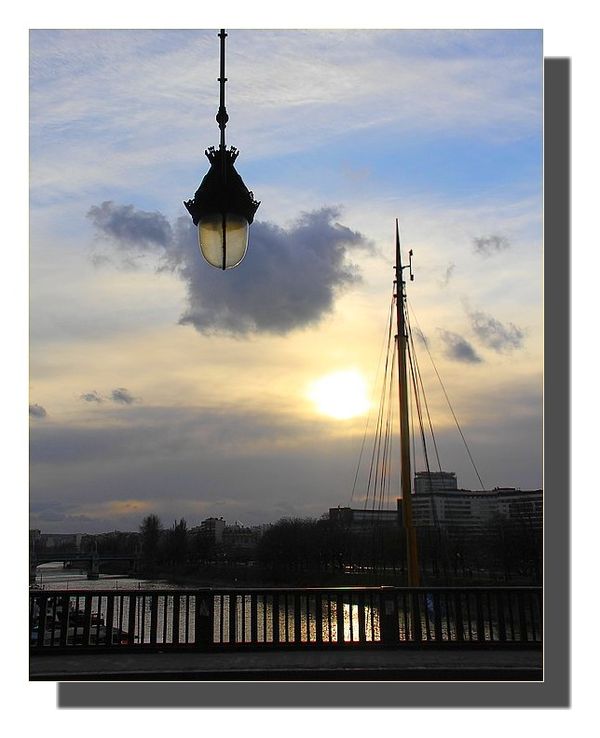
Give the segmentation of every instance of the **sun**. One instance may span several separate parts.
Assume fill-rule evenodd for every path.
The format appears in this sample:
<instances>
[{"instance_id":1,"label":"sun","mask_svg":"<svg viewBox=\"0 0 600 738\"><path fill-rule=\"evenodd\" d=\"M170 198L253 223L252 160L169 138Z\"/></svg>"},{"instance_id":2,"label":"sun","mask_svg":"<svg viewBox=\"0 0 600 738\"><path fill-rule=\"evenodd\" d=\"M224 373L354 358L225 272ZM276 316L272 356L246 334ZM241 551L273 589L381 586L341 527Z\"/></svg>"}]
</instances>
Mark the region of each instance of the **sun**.
<instances>
[{"instance_id":1,"label":"sun","mask_svg":"<svg viewBox=\"0 0 600 738\"><path fill-rule=\"evenodd\" d=\"M312 382L308 389L307 396L314 404L320 413L339 420L343 420L362 415L370 408L370 402L368 397L366 380L358 370L345 370L328 374Z\"/></svg>"}]
</instances>

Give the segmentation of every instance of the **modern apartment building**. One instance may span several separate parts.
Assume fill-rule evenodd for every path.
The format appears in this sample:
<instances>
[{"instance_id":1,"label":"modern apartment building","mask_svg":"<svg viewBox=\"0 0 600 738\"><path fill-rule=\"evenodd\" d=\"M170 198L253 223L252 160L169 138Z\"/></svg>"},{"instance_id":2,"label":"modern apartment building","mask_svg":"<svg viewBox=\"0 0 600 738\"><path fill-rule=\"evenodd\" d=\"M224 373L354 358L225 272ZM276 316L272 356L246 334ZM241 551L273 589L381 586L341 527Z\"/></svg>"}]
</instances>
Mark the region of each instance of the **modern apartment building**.
<instances>
[{"instance_id":1,"label":"modern apartment building","mask_svg":"<svg viewBox=\"0 0 600 738\"><path fill-rule=\"evenodd\" d=\"M474 534L482 532L495 520L502 520L507 524L531 530L541 530L543 522L543 490L523 490L515 488L498 488L475 491L458 488L455 472L417 472L414 479L415 492L412 497L413 520L416 527L438 527L451 531L462 531ZM330 508L329 519L345 525L357 531L364 530L375 525L400 525L402 521L401 499L397 499L397 510L361 510L348 507Z\"/></svg>"},{"instance_id":2,"label":"modern apartment building","mask_svg":"<svg viewBox=\"0 0 600 738\"><path fill-rule=\"evenodd\" d=\"M415 493L412 498L413 519L416 526L439 526L447 529L454 528L465 529L475 533L487 527L495 520L502 519L505 523L540 530L543 523L543 490L523 490L515 488L497 488L477 491L449 488ZM399 511L402 501L398 500Z\"/></svg>"}]
</instances>

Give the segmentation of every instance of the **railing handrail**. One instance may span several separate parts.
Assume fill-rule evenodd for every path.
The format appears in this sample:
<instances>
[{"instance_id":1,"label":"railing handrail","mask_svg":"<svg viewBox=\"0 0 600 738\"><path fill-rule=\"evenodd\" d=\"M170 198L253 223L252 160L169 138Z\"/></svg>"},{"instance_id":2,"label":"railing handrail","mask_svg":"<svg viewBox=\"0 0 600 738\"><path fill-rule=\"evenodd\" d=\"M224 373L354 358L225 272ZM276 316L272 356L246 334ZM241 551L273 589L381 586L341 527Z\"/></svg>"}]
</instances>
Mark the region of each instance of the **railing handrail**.
<instances>
[{"instance_id":1,"label":"railing handrail","mask_svg":"<svg viewBox=\"0 0 600 738\"><path fill-rule=\"evenodd\" d=\"M543 588L539 586L528 585L516 586L425 586L413 587L388 585L372 586L305 587L247 587L243 586L233 587L199 587L191 585L190 586L150 587L142 588L132 587L81 589L70 588L66 589L56 589L30 590L30 596L39 596L40 594L82 596L88 595L97 596L106 596L112 594L151 594L158 595L183 593L234 594L246 593L250 594L273 593L301 593L305 592L316 593L341 592L413 592L417 593L454 592L511 592L515 591L530 592L542 592Z\"/></svg>"}]
</instances>

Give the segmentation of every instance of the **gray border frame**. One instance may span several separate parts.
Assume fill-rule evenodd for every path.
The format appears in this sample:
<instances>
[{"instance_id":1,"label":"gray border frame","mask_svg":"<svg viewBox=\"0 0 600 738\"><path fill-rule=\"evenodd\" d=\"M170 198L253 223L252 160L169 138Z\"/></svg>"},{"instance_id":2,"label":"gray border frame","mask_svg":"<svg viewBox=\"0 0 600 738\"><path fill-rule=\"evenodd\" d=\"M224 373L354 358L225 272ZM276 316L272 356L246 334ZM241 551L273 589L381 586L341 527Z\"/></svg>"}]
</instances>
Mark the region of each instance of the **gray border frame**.
<instances>
[{"instance_id":1,"label":"gray border frame","mask_svg":"<svg viewBox=\"0 0 600 738\"><path fill-rule=\"evenodd\" d=\"M367 707L570 707L570 434L569 411L570 350L570 60L566 58L544 59L544 277L546 294L553 296L545 301L544 402L545 571L544 576L545 634L543 682L247 682L70 682L58 684L58 706L62 708L216 708Z\"/></svg>"}]
</instances>

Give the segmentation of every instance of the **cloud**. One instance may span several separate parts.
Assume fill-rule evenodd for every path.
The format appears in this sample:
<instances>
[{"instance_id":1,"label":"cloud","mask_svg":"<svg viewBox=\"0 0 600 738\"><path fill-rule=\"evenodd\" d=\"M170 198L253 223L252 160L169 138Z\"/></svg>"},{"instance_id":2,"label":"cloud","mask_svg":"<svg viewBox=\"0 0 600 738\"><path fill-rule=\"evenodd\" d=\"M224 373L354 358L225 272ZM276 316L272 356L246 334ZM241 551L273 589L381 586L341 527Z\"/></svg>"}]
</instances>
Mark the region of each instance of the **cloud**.
<instances>
[{"instance_id":1,"label":"cloud","mask_svg":"<svg viewBox=\"0 0 600 738\"><path fill-rule=\"evenodd\" d=\"M290 228L284 229L270 223L258 222L252 228L250 249L245 261L232 274L225 274L213 269L209 270L189 248L185 252L189 257L177 268L187 285L188 308L179 321L203 332L222 331L235 334L243 334L260 331L281 334L319 322L323 316L332 311L336 294L360 280L359 269L348 260L349 252L355 248L370 248L367 239L334 221L339 214L335 208L323 208L317 211L302 214ZM186 245L196 241L195 229L189 223L180 221L180 238Z\"/></svg>"},{"instance_id":2,"label":"cloud","mask_svg":"<svg viewBox=\"0 0 600 738\"><path fill-rule=\"evenodd\" d=\"M126 388L116 388L112 390L111 397L112 401L116 403L130 405L139 400L131 394Z\"/></svg>"},{"instance_id":3,"label":"cloud","mask_svg":"<svg viewBox=\"0 0 600 738\"><path fill-rule=\"evenodd\" d=\"M92 518L87 515L78 512L78 505L71 502L64 502L55 497L49 500L30 500L30 521L33 527L40 527L47 532L47 526L52 527L54 523L60 523L60 529L64 530L69 529L77 531L81 531L83 527L89 528Z\"/></svg>"},{"instance_id":4,"label":"cloud","mask_svg":"<svg viewBox=\"0 0 600 738\"><path fill-rule=\"evenodd\" d=\"M298 421L297 417L254 412L237 408L230 410L136 406L124 421L108 425L88 424L59 424L52 428L37 423L31 438L31 475L33 514L37 519L51 511L65 514L64 530L84 531L98 526L101 531L123 526L124 515L136 518L135 529L145 513L113 505L115 500L148 502L149 507L167 520L182 516L198 521L210 515L227 515L228 520L248 518L259 524L282 516L280 506L287 498L295 515L320 515L346 495L345 478L356 459L355 438L336 438L333 448L323 442L328 436L327 425L311 419ZM71 516L81 514L96 518L93 522L79 523ZM333 475L339 494L324 481ZM324 487L329 496L324 500Z\"/></svg>"},{"instance_id":5,"label":"cloud","mask_svg":"<svg viewBox=\"0 0 600 738\"><path fill-rule=\"evenodd\" d=\"M388 131L494 132L495 136L524 136L538 126L541 89L541 31L380 31L248 30L235 32L235 51L228 59L228 69L236 83L236 120L243 121L236 144L256 157L314 149L315 140L328 145L351 133L370 131L384 141ZM213 31L34 30L30 38L33 189L40 197L59 191L66 196L111 181L133 188L154 178L164 187L164 164L181 170L188 163L190 148L181 142L202 140L201 149L210 142L203 138L214 130L216 38ZM256 63L257 47L261 54L261 64Z\"/></svg>"},{"instance_id":6,"label":"cloud","mask_svg":"<svg viewBox=\"0 0 600 738\"><path fill-rule=\"evenodd\" d=\"M416 327L412 327L412 332L422 344L425 348L429 348L429 340L420 328Z\"/></svg>"},{"instance_id":7,"label":"cloud","mask_svg":"<svg viewBox=\"0 0 600 738\"><path fill-rule=\"evenodd\" d=\"M95 391L91 392L85 393L80 396L80 399L84 401L89 402L102 403L104 398Z\"/></svg>"},{"instance_id":8,"label":"cloud","mask_svg":"<svg viewBox=\"0 0 600 738\"><path fill-rule=\"evenodd\" d=\"M441 338L445 345L445 352L448 357L457 361L468 363L479 363L483 360L476 352L471 344L464 338L458 334L448 331L442 329L438 329Z\"/></svg>"},{"instance_id":9,"label":"cloud","mask_svg":"<svg viewBox=\"0 0 600 738\"><path fill-rule=\"evenodd\" d=\"M88 212L87 216L101 235L110 239L120 249L128 251L133 247L140 251L150 251L164 246L171 238L171 226L165 217L157 212L148 212L135 209L133 205L118 205L111 201L105 201L99 206L92 206Z\"/></svg>"},{"instance_id":10,"label":"cloud","mask_svg":"<svg viewBox=\"0 0 600 738\"><path fill-rule=\"evenodd\" d=\"M37 514L33 514L33 517L38 520L51 523L57 522L61 522L66 521L67 517L64 513L51 510L46 510L41 513Z\"/></svg>"},{"instance_id":11,"label":"cloud","mask_svg":"<svg viewBox=\"0 0 600 738\"><path fill-rule=\"evenodd\" d=\"M212 515L258 523L270 522L285 514L316 517L346 500L357 465L357 436L337 435L332 439L328 424L314 418L246 409L237 405L219 408L147 406L141 404L130 407L123 417L116 406L108 423L70 422L34 423L31 429L31 484L32 514L40 523L32 527L47 529L42 517L49 513L65 514L64 522L56 522L55 530L79 532L136 529L144 514L113 503L117 501L141 501L167 521L184 516L190 524ZM461 405L461 422L474 429L469 435L475 444L474 453L479 462L479 450L485 451L481 471L485 481L522 486L539 483L530 474L538 475L541 398L541 377L529 378L519 383L506 382L499 376L492 382L495 392L485 391L480 401L470 385L463 396L452 399ZM472 474L462 449L455 449L455 430L450 422L436 429L441 448L448 449L447 467L456 471L467 488ZM514 455L515 464L507 478L496 449L502 448ZM498 412L498 396L502 396L503 412ZM489 372L482 372L482 379L489 379ZM369 469L362 469L363 480Z\"/></svg>"},{"instance_id":12,"label":"cloud","mask_svg":"<svg viewBox=\"0 0 600 738\"><path fill-rule=\"evenodd\" d=\"M441 281L441 286L446 287L450 280L453 275L456 265L453 263L449 263L446 269L444 276Z\"/></svg>"},{"instance_id":13,"label":"cloud","mask_svg":"<svg viewBox=\"0 0 600 738\"><path fill-rule=\"evenodd\" d=\"M471 327L481 342L486 346L500 353L520 348L522 345L525 334L524 330L511 323L505 325L491 316L481 311L467 311L471 320Z\"/></svg>"},{"instance_id":14,"label":"cloud","mask_svg":"<svg viewBox=\"0 0 600 738\"><path fill-rule=\"evenodd\" d=\"M139 398L135 397L127 388L116 388L112 390L109 399L118 404L130 405L139 400ZM86 402L99 404L104 402L104 397L94 390L94 391L80 395L80 399Z\"/></svg>"},{"instance_id":15,"label":"cloud","mask_svg":"<svg viewBox=\"0 0 600 738\"><path fill-rule=\"evenodd\" d=\"M324 315L332 311L336 295L361 280L359 268L348 259L353 249L372 249L371 243L361 234L338 223L339 211L331 206L301 214L291 226L284 228L268 222L255 222L251 228L249 252L242 264L234 270L224 273L208 266L199 254L196 229L188 217L179 218L172 229L160 213L151 214L105 201L100 207L91 208L88 213L100 234L116 246L120 257L129 260L152 244L159 255L158 269L171 271L183 281L186 288L187 305L179 323L192 325L200 332L242 335L258 332L281 334L319 322Z\"/></svg>"},{"instance_id":16,"label":"cloud","mask_svg":"<svg viewBox=\"0 0 600 738\"><path fill-rule=\"evenodd\" d=\"M476 237L473 239L474 251L478 254L487 257L507 249L510 247L510 242L506 237L498 235L488 235L490 236Z\"/></svg>"},{"instance_id":17,"label":"cloud","mask_svg":"<svg viewBox=\"0 0 600 738\"><path fill-rule=\"evenodd\" d=\"M29 416L36 418L44 418L48 415L46 409L38 404L29 404Z\"/></svg>"}]
</instances>

